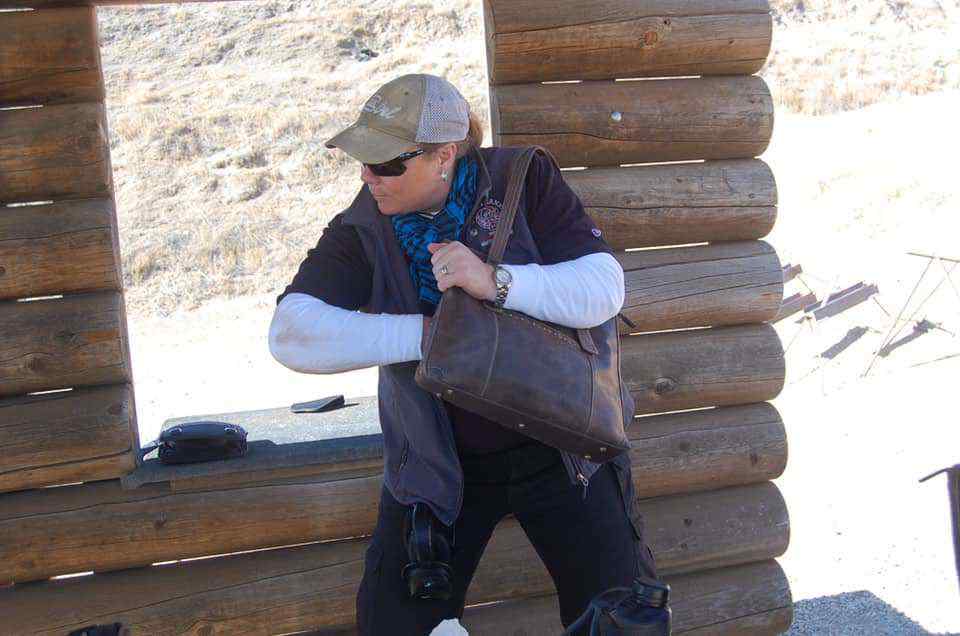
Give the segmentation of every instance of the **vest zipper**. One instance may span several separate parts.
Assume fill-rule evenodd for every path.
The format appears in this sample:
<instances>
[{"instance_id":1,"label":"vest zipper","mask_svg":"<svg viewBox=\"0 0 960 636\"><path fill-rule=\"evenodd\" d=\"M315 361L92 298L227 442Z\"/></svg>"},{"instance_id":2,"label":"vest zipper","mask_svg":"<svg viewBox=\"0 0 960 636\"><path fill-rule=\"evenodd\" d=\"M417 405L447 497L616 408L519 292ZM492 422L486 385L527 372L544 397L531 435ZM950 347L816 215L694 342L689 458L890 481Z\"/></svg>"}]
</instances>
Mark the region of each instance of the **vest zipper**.
<instances>
[{"instance_id":1,"label":"vest zipper","mask_svg":"<svg viewBox=\"0 0 960 636\"><path fill-rule=\"evenodd\" d=\"M573 455L573 462L576 469L576 476L582 487L582 500L586 500L588 480L583 473L583 467L581 462L581 458L577 455Z\"/></svg>"}]
</instances>

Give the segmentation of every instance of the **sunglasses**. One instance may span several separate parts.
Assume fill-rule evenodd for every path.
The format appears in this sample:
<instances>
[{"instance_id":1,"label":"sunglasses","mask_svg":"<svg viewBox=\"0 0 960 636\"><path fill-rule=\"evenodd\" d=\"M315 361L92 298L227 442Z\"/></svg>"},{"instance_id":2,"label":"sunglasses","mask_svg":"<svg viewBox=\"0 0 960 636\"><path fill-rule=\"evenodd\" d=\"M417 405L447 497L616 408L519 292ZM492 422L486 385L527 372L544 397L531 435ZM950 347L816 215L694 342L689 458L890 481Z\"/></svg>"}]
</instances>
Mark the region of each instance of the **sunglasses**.
<instances>
[{"instance_id":1,"label":"sunglasses","mask_svg":"<svg viewBox=\"0 0 960 636\"><path fill-rule=\"evenodd\" d=\"M383 177L391 177L403 175L406 169L405 161L425 153L423 149L419 149L414 151L404 153L388 161L376 164L364 164L373 174Z\"/></svg>"}]
</instances>

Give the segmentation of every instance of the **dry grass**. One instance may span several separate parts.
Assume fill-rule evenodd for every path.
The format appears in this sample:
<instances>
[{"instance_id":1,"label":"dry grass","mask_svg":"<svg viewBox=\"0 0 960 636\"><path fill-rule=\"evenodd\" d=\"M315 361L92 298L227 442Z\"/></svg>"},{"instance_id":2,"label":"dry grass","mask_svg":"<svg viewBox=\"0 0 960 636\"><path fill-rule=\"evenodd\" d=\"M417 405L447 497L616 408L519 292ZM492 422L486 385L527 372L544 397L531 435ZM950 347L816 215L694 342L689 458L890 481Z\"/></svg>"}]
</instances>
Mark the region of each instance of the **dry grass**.
<instances>
[{"instance_id":1,"label":"dry grass","mask_svg":"<svg viewBox=\"0 0 960 636\"><path fill-rule=\"evenodd\" d=\"M359 185L357 166L339 152L326 149L322 142L354 120L359 106L379 85L404 72L426 72L444 75L456 84L485 120L488 107L480 3L475 0L428 2L356 0L260 1L99 9L127 304L131 315L166 315L216 297L281 291L330 218L350 203ZM960 0L944 0L926 5L889 2L786 2L774 0L775 45L761 74L769 81L779 109L815 115L858 108L875 102L960 86L957 48Z\"/></svg>"},{"instance_id":2,"label":"dry grass","mask_svg":"<svg viewBox=\"0 0 960 636\"><path fill-rule=\"evenodd\" d=\"M766 63L759 74L765 77L774 95L776 107L799 113L818 115L850 110L901 97L960 87L960 6L959 0L919 0L911 2L888 0L849 1L827 0L772 0L774 23L773 47Z\"/></svg>"}]
</instances>

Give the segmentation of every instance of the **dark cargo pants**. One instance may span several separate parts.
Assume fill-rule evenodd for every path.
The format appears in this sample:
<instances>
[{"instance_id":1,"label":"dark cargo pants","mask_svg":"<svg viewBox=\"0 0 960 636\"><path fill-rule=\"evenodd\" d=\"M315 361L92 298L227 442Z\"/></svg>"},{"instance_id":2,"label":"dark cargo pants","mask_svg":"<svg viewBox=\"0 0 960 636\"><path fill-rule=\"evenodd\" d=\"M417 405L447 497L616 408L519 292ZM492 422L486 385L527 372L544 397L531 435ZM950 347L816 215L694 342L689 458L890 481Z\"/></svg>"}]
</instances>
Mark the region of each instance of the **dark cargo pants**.
<instances>
[{"instance_id":1,"label":"dark cargo pants","mask_svg":"<svg viewBox=\"0 0 960 636\"><path fill-rule=\"evenodd\" d=\"M533 440L520 448L474 457L461 457L465 478L463 507L454 527L453 563L454 595L449 601L410 600L400 571L408 561L403 543L402 524L409 507L399 504L386 488L382 488L377 524L365 556L364 573L356 598L359 635L364 636L426 636L445 618L462 618L467 589L496 524L509 512L515 516L552 578L558 593L562 624L566 627L577 618L595 595L613 586L628 586L638 574L656 578L655 559L644 541L642 520L633 495L629 461L607 462L591 477L584 500L582 486L571 485L558 450ZM501 571L504 576L525 566L515 562ZM515 553L500 558L521 558Z\"/></svg>"}]
</instances>

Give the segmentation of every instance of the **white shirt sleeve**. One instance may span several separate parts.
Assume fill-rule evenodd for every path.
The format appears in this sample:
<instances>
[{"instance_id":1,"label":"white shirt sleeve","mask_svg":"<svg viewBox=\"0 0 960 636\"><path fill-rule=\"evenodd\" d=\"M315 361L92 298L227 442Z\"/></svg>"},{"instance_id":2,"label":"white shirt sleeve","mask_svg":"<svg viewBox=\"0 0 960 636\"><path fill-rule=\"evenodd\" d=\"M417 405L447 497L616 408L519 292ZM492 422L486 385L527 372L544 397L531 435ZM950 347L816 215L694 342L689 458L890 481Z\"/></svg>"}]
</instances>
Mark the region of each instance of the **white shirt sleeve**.
<instances>
[{"instance_id":1,"label":"white shirt sleeve","mask_svg":"<svg viewBox=\"0 0 960 636\"><path fill-rule=\"evenodd\" d=\"M421 359L420 345L423 315L370 314L344 309L327 303L311 295L293 292L284 297L276 308L269 330L268 339L270 352L277 361L292 370L304 373L326 374L342 372L363 368Z\"/></svg>"},{"instance_id":2,"label":"white shirt sleeve","mask_svg":"<svg viewBox=\"0 0 960 636\"><path fill-rule=\"evenodd\" d=\"M569 261L548 265L531 264L519 265L503 264L504 268L510 271L513 281L503 307L524 313L535 318L574 328L588 328L601 324L619 313L625 300L624 270L613 256L603 251L585 255Z\"/></svg>"},{"instance_id":3,"label":"white shirt sleeve","mask_svg":"<svg viewBox=\"0 0 960 636\"><path fill-rule=\"evenodd\" d=\"M292 370L304 373L329 374L376 366L421 359L422 315L370 314L340 308L307 294L293 292L284 297L275 310L268 336L270 352L277 361ZM575 328L594 327L619 313L624 301L624 272L618 261L610 254L599 252L551 265L504 265L514 278L504 306L540 319Z\"/></svg>"}]
</instances>

